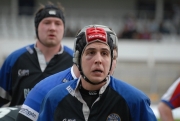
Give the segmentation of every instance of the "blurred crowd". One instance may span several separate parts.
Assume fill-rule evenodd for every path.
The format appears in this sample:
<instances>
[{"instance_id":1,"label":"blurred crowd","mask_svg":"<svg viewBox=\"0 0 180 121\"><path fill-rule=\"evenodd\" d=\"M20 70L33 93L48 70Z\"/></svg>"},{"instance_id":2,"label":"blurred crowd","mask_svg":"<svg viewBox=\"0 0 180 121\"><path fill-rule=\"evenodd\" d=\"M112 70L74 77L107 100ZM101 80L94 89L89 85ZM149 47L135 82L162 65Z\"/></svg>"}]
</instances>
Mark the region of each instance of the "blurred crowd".
<instances>
[{"instance_id":1,"label":"blurred crowd","mask_svg":"<svg viewBox=\"0 0 180 121\"><path fill-rule=\"evenodd\" d=\"M179 16L177 16L172 19L165 19L161 21L157 21L153 19L141 19L134 17L136 16L128 15L125 17L124 18L122 22L122 26L120 26L118 31L116 31L117 35L119 39L125 39L129 40L133 39L144 40L160 40L162 39L164 35L174 35L179 36L180 34L180 14L177 15ZM77 32L77 29L72 29L67 27L66 30L65 36L68 37L74 37Z\"/></svg>"},{"instance_id":2,"label":"blurred crowd","mask_svg":"<svg viewBox=\"0 0 180 121\"><path fill-rule=\"evenodd\" d=\"M134 16L128 16L125 20L123 29L120 32L119 30L118 37L120 39L132 39L147 40L156 39L158 40L162 38L162 35L168 35L172 34L179 35L180 33L179 29L180 27L180 21L178 20L175 21L171 20L165 20L158 22L154 20L142 20L144 21L135 18Z\"/></svg>"}]
</instances>

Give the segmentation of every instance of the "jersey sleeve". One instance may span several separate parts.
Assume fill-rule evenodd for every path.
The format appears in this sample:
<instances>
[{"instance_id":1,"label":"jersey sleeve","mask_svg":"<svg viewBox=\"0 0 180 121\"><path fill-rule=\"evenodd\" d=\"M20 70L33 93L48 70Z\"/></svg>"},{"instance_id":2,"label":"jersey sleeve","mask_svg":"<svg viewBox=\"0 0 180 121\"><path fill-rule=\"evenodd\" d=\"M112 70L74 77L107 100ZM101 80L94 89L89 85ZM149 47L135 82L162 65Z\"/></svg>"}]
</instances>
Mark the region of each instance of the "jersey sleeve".
<instances>
[{"instance_id":1,"label":"jersey sleeve","mask_svg":"<svg viewBox=\"0 0 180 121\"><path fill-rule=\"evenodd\" d=\"M37 121L53 121L53 119L54 113L53 113L55 109L55 105L54 107L55 104L52 103L55 101L51 101L55 98L54 97L51 93L51 90L46 96L43 101L43 102L41 106L40 113Z\"/></svg>"},{"instance_id":2,"label":"jersey sleeve","mask_svg":"<svg viewBox=\"0 0 180 121\"><path fill-rule=\"evenodd\" d=\"M23 47L19 49L10 54L6 59L3 64L1 68L0 75L0 97L1 97L0 99L0 106L4 105L4 103L1 103L4 101L1 101L3 99L10 101L12 97L12 78L13 68L14 67L16 62L21 55L27 51L26 47ZM34 46L33 44L30 46ZM17 80L15 79L13 79L13 80Z\"/></svg>"},{"instance_id":3,"label":"jersey sleeve","mask_svg":"<svg viewBox=\"0 0 180 121\"><path fill-rule=\"evenodd\" d=\"M2 102L3 99L9 101L10 101L12 97L11 96L12 87L11 86L12 81L11 77L12 67L13 67L15 62L15 58L13 58L13 55L10 55L4 62L1 68L0 75L0 98L1 96L0 101L1 99L0 104L0 106L4 105L3 101L4 102L3 100Z\"/></svg>"},{"instance_id":4,"label":"jersey sleeve","mask_svg":"<svg viewBox=\"0 0 180 121\"><path fill-rule=\"evenodd\" d=\"M134 119L136 120L133 119L133 121L153 121L157 121L157 119L153 111L150 106L150 101L148 98L146 99L139 102L140 105L138 106L139 105L136 106L137 110L135 111L140 110L139 112L136 112L134 116L136 117L136 116L138 117Z\"/></svg>"},{"instance_id":5,"label":"jersey sleeve","mask_svg":"<svg viewBox=\"0 0 180 121\"><path fill-rule=\"evenodd\" d=\"M39 115L39 109L45 94L43 93L39 90L37 89L39 88L33 88L30 92L26 98L26 99L21 108L19 112L17 117L17 121L24 121L24 119L28 119L26 121L30 119L32 121L36 121Z\"/></svg>"},{"instance_id":6,"label":"jersey sleeve","mask_svg":"<svg viewBox=\"0 0 180 121\"><path fill-rule=\"evenodd\" d=\"M180 78L178 78L168 89L164 95L162 96L161 101L165 103L172 109L174 109L180 107Z\"/></svg>"},{"instance_id":7,"label":"jersey sleeve","mask_svg":"<svg viewBox=\"0 0 180 121\"><path fill-rule=\"evenodd\" d=\"M35 85L35 87L31 90L26 98L26 99L23 104L20 111L19 110L18 118L17 116L18 121L24 121L24 119L31 119L33 121L37 121L38 116L39 116L40 109L41 103L42 105L43 100L49 91L58 85L64 83L64 80L68 81L72 79L73 79L71 72L71 68L69 68L65 70L58 73L52 75L44 79ZM26 113L29 112L31 113ZM33 115L28 115L31 114Z\"/></svg>"},{"instance_id":8,"label":"jersey sleeve","mask_svg":"<svg viewBox=\"0 0 180 121\"><path fill-rule=\"evenodd\" d=\"M112 80L116 80L117 81L112 81L111 86L125 99L127 103L131 113L132 120L135 121L157 121L156 117L153 111L150 106L150 100L142 91L138 89L133 86L130 85L123 81L119 80L117 80L111 77ZM118 86L118 87L116 86L117 84ZM116 83L113 83L114 82Z\"/></svg>"},{"instance_id":9,"label":"jersey sleeve","mask_svg":"<svg viewBox=\"0 0 180 121\"><path fill-rule=\"evenodd\" d=\"M53 121L54 117L54 113L56 109L58 104L59 104L61 100L63 100L66 95L70 93L66 90L67 86L71 83L68 82L57 86L48 92L41 105L40 113L37 121Z\"/></svg>"}]
</instances>

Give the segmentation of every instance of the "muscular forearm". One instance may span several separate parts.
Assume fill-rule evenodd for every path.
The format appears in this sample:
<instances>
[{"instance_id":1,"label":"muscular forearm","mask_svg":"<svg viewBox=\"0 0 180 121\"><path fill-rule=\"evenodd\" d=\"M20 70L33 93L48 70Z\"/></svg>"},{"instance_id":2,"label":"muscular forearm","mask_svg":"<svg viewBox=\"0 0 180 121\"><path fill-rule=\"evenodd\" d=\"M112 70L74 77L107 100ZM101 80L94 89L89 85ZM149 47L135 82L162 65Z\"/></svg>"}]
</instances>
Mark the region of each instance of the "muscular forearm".
<instances>
[{"instance_id":1,"label":"muscular forearm","mask_svg":"<svg viewBox=\"0 0 180 121\"><path fill-rule=\"evenodd\" d=\"M174 121L173 118L172 112L171 108L164 103L162 102L160 102L158 106L158 108L160 115L161 121Z\"/></svg>"}]
</instances>

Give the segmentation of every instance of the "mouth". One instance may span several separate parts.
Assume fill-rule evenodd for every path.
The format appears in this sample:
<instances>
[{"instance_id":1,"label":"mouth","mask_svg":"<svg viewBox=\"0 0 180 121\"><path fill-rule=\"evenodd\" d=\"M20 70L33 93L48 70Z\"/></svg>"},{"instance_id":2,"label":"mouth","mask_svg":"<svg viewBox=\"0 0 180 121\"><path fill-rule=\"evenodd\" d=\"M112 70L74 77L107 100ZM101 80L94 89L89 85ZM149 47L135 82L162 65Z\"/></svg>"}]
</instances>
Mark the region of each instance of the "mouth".
<instances>
[{"instance_id":1,"label":"mouth","mask_svg":"<svg viewBox=\"0 0 180 121\"><path fill-rule=\"evenodd\" d=\"M55 35L51 34L49 36L50 38L55 37Z\"/></svg>"},{"instance_id":2,"label":"mouth","mask_svg":"<svg viewBox=\"0 0 180 121\"><path fill-rule=\"evenodd\" d=\"M98 69L96 70L95 70L92 72L98 73L102 73L103 71Z\"/></svg>"}]
</instances>

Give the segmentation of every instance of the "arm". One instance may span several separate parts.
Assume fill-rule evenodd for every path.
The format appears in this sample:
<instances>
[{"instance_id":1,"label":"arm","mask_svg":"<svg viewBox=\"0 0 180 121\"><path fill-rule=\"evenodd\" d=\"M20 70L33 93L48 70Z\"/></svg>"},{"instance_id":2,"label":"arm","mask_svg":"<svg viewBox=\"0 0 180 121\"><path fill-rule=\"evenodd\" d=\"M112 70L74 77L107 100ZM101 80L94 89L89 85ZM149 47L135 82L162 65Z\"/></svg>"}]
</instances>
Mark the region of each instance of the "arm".
<instances>
[{"instance_id":1,"label":"arm","mask_svg":"<svg viewBox=\"0 0 180 121\"><path fill-rule=\"evenodd\" d=\"M54 108L52 105L51 99L48 94L47 94L43 101L43 103L41 105L40 113L37 121L53 121L53 116L54 116L53 112L55 111L51 110Z\"/></svg>"},{"instance_id":2,"label":"arm","mask_svg":"<svg viewBox=\"0 0 180 121\"><path fill-rule=\"evenodd\" d=\"M11 91L11 85L10 87L11 83L11 75L10 71L11 73L10 59L6 59L6 60L2 66L0 73L0 107L7 103L11 100L10 89Z\"/></svg>"},{"instance_id":3,"label":"arm","mask_svg":"<svg viewBox=\"0 0 180 121\"><path fill-rule=\"evenodd\" d=\"M42 102L42 101L44 98L46 93L38 87L42 87L40 86L35 86L29 93L21 108L21 109L18 114L16 121L37 121L37 119L39 115L40 106Z\"/></svg>"},{"instance_id":4,"label":"arm","mask_svg":"<svg viewBox=\"0 0 180 121\"><path fill-rule=\"evenodd\" d=\"M174 121L173 118L172 111L170 107L163 102L160 102L158 106L159 114L160 112L160 117L162 121Z\"/></svg>"},{"instance_id":5,"label":"arm","mask_svg":"<svg viewBox=\"0 0 180 121\"><path fill-rule=\"evenodd\" d=\"M141 109L140 117L139 121L157 121L157 119L153 111L150 106L150 100L148 99L146 99L142 101L141 103L141 107L140 111Z\"/></svg>"},{"instance_id":6,"label":"arm","mask_svg":"<svg viewBox=\"0 0 180 121\"><path fill-rule=\"evenodd\" d=\"M160 103L158 105L158 110L160 114L160 117L162 121L174 121L173 119L172 110L176 108L180 107L180 78L176 80L169 88L163 96Z\"/></svg>"}]
</instances>

